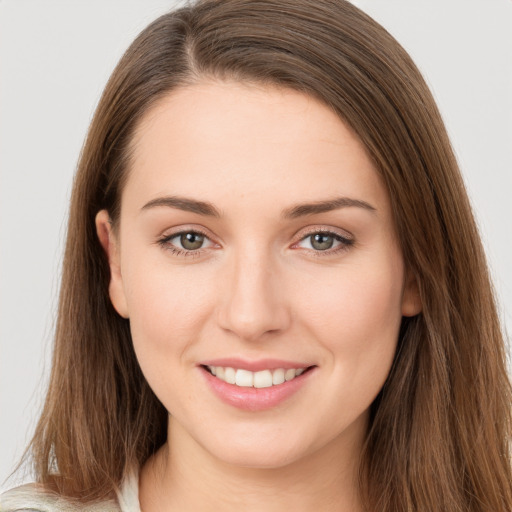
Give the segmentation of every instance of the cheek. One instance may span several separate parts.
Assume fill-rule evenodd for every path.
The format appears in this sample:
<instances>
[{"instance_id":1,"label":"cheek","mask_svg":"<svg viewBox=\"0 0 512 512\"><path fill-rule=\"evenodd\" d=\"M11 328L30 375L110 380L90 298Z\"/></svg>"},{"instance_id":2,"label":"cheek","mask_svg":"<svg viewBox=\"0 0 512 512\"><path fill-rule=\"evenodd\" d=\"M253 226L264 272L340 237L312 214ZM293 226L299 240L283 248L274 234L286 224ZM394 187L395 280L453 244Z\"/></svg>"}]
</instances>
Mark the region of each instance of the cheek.
<instances>
[{"instance_id":1,"label":"cheek","mask_svg":"<svg viewBox=\"0 0 512 512\"><path fill-rule=\"evenodd\" d=\"M205 285L205 278L200 271L196 272L191 281L191 273L179 267L162 264L138 265L135 257L133 262L126 262L125 275L130 277L124 281L130 319L130 327L135 351L142 369L149 381L155 378L155 373L166 371L165 379L170 379L167 371L186 357L187 350L201 337L201 333L211 312L211 293L209 287Z\"/></svg>"},{"instance_id":2,"label":"cheek","mask_svg":"<svg viewBox=\"0 0 512 512\"><path fill-rule=\"evenodd\" d=\"M371 265L347 266L329 274L328 279L317 279L302 283L302 289L296 292L297 297L303 297L302 307L305 312L301 318L310 319L311 323L326 331L325 339L338 338L338 334L344 334L344 339L363 338L369 340L375 336L386 337L391 332L396 332L401 319L401 308L403 281L403 273L400 260L392 259ZM334 336L329 336L329 331ZM369 336L372 332L374 336Z\"/></svg>"},{"instance_id":3,"label":"cheek","mask_svg":"<svg viewBox=\"0 0 512 512\"><path fill-rule=\"evenodd\" d=\"M401 260L395 257L368 265L341 269L336 278L331 280L321 293L312 291L302 294L310 299L303 304L305 313L302 318L310 320L305 324L325 349L326 357L324 363L331 369L332 389L338 389L341 397L354 401L354 406L369 405L381 388L389 372L395 353L402 316L401 309L403 274Z\"/></svg>"}]
</instances>

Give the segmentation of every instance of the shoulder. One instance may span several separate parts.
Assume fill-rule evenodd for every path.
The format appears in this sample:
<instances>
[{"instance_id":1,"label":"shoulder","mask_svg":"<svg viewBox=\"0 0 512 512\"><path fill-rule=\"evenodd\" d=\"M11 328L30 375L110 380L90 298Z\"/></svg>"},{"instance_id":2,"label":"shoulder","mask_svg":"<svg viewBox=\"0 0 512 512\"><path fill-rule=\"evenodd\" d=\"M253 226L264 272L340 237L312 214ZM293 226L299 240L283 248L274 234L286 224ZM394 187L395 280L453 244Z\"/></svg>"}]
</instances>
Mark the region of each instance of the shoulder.
<instances>
[{"instance_id":1,"label":"shoulder","mask_svg":"<svg viewBox=\"0 0 512 512\"><path fill-rule=\"evenodd\" d=\"M134 469L123 479L121 487L117 493L117 501L110 500L92 504L82 504L71 501L55 493L48 491L42 485L34 483L20 486L12 489L0 495L0 512L140 512L140 508L138 496L138 489L139 479L138 470Z\"/></svg>"},{"instance_id":2,"label":"shoulder","mask_svg":"<svg viewBox=\"0 0 512 512\"><path fill-rule=\"evenodd\" d=\"M12 489L0 495L0 512L120 512L121 510L118 504L113 501L106 501L99 503L85 505L76 503L46 490L40 484L27 484Z\"/></svg>"}]
</instances>

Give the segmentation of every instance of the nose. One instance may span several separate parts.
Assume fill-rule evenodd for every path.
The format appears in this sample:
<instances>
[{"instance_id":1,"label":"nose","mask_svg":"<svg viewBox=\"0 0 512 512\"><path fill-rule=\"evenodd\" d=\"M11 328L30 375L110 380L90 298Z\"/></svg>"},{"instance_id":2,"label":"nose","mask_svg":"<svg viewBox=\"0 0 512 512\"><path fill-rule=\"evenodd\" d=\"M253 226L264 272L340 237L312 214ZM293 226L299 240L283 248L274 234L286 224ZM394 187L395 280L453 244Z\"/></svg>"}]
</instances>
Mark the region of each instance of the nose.
<instances>
[{"instance_id":1,"label":"nose","mask_svg":"<svg viewBox=\"0 0 512 512\"><path fill-rule=\"evenodd\" d=\"M222 286L219 316L219 324L222 329L232 333L241 339L248 341L256 341L271 333L275 334L286 330L290 322L289 306L283 281L275 264L271 263L271 258L254 253L250 256L234 258L227 272L228 276Z\"/></svg>"}]
</instances>

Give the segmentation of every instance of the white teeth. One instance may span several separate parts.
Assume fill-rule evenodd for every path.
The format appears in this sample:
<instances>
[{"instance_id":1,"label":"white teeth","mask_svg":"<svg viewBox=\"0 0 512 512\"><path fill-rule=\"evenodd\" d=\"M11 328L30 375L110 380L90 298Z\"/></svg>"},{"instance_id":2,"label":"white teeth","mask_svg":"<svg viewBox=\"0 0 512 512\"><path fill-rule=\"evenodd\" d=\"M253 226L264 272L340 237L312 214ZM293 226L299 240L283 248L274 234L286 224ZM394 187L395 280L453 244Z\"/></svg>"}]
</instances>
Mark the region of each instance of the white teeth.
<instances>
[{"instance_id":1,"label":"white teeth","mask_svg":"<svg viewBox=\"0 0 512 512\"><path fill-rule=\"evenodd\" d=\"M234 369L230 367L226 367L228 368L225 368L224 378L225 382L229 383L230 384L235 384L236 380L236 374Z\"/></svg>"},{"instance_id":2,"label":"white teeth","mask_svg":"<svg viewBox=\"0 0 512 512\"><path fill-rule=\"evenodd\" d=\"M287 369L285 373L285 380L287 381L292 380L295 376L295 370L293 369Z\"/></svg>"},{"instance_id":3,"label":"white teeth","mask_svg":"<svg viewBox=\"0 0 512 512\"><path fill-rule=\"evenodd\" d=\"M265 370L254 372L242 369L235 369L231 367L211 366L207 366L211 373L218 378L230 384L234 384L241 387L248 387L263 388L281 384L301 375L307 368L289 369L285 369L281 368L273 370Z\"/></svg>"},{"instance_id":4,"label":"white teeth","mask_svg":"<svg viewBox=\"0 0 512 512\"><path fill-rule=\"evenodd\" d=\"M281 384L286 381L285 380L285 370L283 369L275 369L272 375L272 384L276 385Z\"/></svg>"},{"instance_id":5,"label":"white teeth","mask_svg":"<svg viewBox=\"0 0 512 512\"><path fill-rule=\"evenodd\" d=\"M253 385L253 376L254 376L253 372L241 369L237 369L239 370L236 370L236 378L235 382L237 386L246 387L252 387Z\"/></svg>"},{"instance_id":6,"label":"white teeth","mask_svg":"<svg viewBox=\"0 0 512 512\"><path fill-rule=\"evenodd\" d=\"M262 370L264 371L254 372L254 388L263 388L272 386L273 380L272 373L268 370Z\"/></svg>"}]
</instances>

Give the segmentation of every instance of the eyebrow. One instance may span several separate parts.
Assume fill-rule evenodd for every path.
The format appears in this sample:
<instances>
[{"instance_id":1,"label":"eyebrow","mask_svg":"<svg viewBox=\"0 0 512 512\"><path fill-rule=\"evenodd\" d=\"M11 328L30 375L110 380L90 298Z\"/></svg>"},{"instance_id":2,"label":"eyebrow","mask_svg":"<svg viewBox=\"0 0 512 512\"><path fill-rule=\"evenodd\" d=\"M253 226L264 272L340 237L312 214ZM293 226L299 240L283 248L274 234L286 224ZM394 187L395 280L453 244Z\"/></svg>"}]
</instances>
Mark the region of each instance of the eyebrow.
<instances>
[{"instance_id":1,"label":"eyebrow","mask_svg":"<svg viewBox=\"0 0 512 512\"><path fill-rule=\"evenodd\" d=\"M355 207L364 209L371 212L376 212L376 208L362 200L345 197L339 197L333 199L315 202L295 205L283 211L282 216L285 219L295 219L300 217L318 214L343 208L350 207ZM157 207L168 207L190 212L205 216L220 218L221 214L217 208L211 203L178 196L167 196L154 199L145 204L141 210L145 210Z\"/></svg>"},{"instance_id":2,"label":"eyebrow","mask_svg":"<svg viewBox=\"0 0 512 512\"><path fill-rule=\"evenodd\" d=\"M168 207L199 214L199 215L208 216L219 218L221 216L219 211L210 203L177 196L168 196L154 199L145 204L141 209L144 210L156 207Z\"/></svg>"},{"instance_id":3,"label":"eyebrow","mask_svg":"<svg viewBox=\"0 0 512 512\"><path fill-rule=\"evenodd\" d=\"M320 201L307 204L300 204L287 209L283 213L283 218L288 219L294 219L299 217L318 214L335 210L348 207L355 207L364 209L373 213L376 212L376 208L370 204L362 200L345 197L336 198L324 201Z\"/></svg>"}]
</instances>

